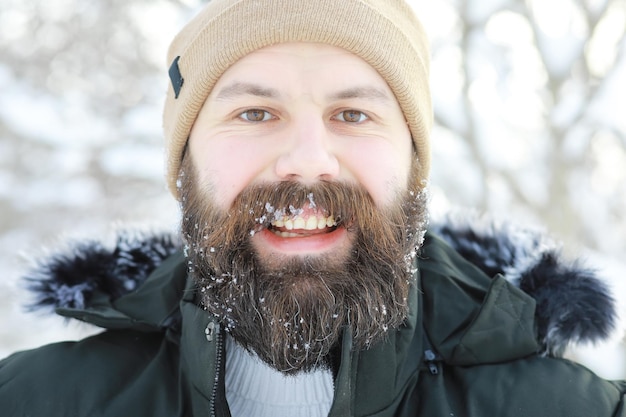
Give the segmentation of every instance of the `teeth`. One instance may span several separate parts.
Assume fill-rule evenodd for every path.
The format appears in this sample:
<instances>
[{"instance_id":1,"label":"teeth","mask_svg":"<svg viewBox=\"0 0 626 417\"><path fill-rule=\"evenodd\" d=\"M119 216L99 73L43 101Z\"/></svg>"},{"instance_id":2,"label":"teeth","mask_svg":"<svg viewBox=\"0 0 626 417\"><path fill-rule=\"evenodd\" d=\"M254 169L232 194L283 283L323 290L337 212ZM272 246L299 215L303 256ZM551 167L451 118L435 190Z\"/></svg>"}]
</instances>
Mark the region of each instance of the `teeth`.
<instances>
[{"instance_id":1,"label":"teeth","mask_svg":"<svg viewBox=\"0 0 626 417\"><path fill-rule=\"evenodd\" d=\"M294 229L305 229L305 228L307 224L303 218L299 217L298 217L294 219L293 225Z\"/></svg>"},{"instance_id":2,"label":"teeth","mask_svg":"<svg viewBox=\"0 0 626 417\"><path fill-rule=\"evenodd\" d=\"M318 221L316 217L309 217L307 220L305 225L305 229L310 230L312 230L317 229Z\"/></svg>"},{"instance_id":3,"label":"teeth","mask_svg":"<svg viewBox=\"0 0 626 417\"><path fill-rule=\"evenodd\" d=\"M275 220L271 222L272 226L279 228L284 228L289 231L294 229L301 230L310 230L323 229L327 227L332 227L336 226L336 222L333 216L326 217L318 216L312 216L305 218L298 216L292 218Z\"/></svg>"},{"instance_id":4,"label":"teeth","mask_svg":"<svg viewBox=\"0 0 626 417\"><path fill-rule=\"evenodd\" d=\"M278 236L286 238L293 237L298 237L301 235L295 234L297 233L281 232L275 232Z\"/></svg>"}]
</instances>

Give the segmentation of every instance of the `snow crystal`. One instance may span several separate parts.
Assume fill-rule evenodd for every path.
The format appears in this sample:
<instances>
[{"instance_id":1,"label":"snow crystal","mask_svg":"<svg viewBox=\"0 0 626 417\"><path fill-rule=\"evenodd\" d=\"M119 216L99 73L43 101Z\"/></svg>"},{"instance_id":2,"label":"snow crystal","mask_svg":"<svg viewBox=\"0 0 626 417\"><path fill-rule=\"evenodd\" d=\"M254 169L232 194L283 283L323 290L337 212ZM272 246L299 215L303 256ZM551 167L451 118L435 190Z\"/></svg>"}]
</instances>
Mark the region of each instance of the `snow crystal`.
<instances>
[{"instance_id":1,"label":"snow crystal","mask_svg":"<svg viewBox=\"0 0 626 417\"><path fill-rule=\"evenodd\" d=\"M293 216L297 216L303 213L304 210L300 208L296 208L292 205L289 206L289 211Z\"/></svg>"},{"instance_id":2,"label":"snow crystal","mask_svg":"<svg viewBox=\"0 0 626 417\"><path fill-rule=\"evenodd\" d=\"M123 285L126 290L131 291L135 289L137 285L136 281L129 279L128 280L124 280Z\"/></svg>"},{"instance_id":3,"label":"snow crystal","mask_svg":"<svg viewBox=\"0 0 626 417\"><path fill-rule=\"evenodd\" d=\"M62 305L69 305L79 309L85 306L84 292L88 291L92 289L88 283L84 283L82 284L73 286L63 285L57 286L55 289L55 293L59 303Z\"/></svg>"},{"instance_id":4,"label":"snow crystal","mask_svg":"<svg viewBox=\"0 0 626 417\"><path fill-rule=\"evenodd\" d=\"M282 209L278 210L274 210L273 215L274 221L278 221L282 220L285 216L285 209Z\"/></svg>"}]
</instances>

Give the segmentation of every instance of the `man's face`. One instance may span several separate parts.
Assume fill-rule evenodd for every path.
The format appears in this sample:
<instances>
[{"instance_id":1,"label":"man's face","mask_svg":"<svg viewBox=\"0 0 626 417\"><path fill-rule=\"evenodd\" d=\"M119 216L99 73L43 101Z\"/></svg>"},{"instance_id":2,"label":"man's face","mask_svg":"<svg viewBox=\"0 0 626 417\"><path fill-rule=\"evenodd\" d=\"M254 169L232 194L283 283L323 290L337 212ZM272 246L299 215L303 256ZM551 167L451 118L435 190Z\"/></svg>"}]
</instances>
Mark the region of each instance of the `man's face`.
<instances>
[{"instance_id":1,"label":"man's face","mask_svg":"<svg viewBox=\"0 0 626 417\"><path fill-rule=\"evenodd\" d=\"M229 68L217 82L193 126L181 176L184 235L190 248L191 268L203 289L203 305L224 322L236 339L282 371L289 372L314 367L336 341L343 326L360 321L371 328L352 328L359 347L367 345L406 317L409 276L406 263L421 238L425 212L420 185L415 183L411 135L400 108L385 80L362 59L342 49L321 44L295 43L267 47L249 54ZM268 334L267 341L257 342Z\"/></svg>"},{"instance_id":2,"label":"man's face","mask_svg":"<svg viewBox=\"0 0 626 417\"><path fill-rule=\"evenodd\" d=\"M383 206L395 197L397 191L406 188L413 154L410 132L398 103L384 79L362 59L342 49L326 45L305 43L291 43L268 47L249 54L229 68L218 81L204 105L190 134L189 151L198 172L198 181L211 187L211 194L221 208L228 209L238 194L248 185L289 180L313 185L321 180L357 183L365 187L377 205ZM333 252L343 239L272 239L263 234L256 238L257 247L278 254L303 254Z\"/></svg>"}]
</instances>

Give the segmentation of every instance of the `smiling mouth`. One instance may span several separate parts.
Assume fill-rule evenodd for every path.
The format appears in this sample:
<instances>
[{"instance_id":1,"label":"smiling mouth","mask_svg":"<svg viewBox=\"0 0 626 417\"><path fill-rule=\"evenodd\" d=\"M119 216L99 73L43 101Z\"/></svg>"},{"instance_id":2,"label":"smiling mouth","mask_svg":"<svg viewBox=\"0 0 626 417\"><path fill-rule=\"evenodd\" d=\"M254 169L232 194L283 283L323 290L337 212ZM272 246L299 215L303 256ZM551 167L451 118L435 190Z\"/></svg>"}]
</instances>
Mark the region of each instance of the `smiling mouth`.
<instances>
[{"instance_id":1,"label":"smiling mouth","mask_svg":"<svg viewBox=\"0 0 626 417\"><path fill-rule=\"evenodd\" d=\"M285 238L304 237L328 233L336 230L338 223L333 216L325 216L312 214L308 216L303 216L299 215L292 218L278 219L271 221L268 230L277 236Z\"/></svg>"}]
</instances>

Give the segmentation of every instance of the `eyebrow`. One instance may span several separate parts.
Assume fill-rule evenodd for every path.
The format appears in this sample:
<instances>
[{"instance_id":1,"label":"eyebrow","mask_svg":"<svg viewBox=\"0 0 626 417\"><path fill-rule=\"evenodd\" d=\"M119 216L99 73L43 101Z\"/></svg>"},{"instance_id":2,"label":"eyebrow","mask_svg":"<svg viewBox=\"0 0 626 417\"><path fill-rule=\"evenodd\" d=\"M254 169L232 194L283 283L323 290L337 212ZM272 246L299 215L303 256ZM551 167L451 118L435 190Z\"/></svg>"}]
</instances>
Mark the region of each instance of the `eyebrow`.
<instances>
[{"instance_id":1,"label":"eyebrow","mask_svg":"<svg viewBox=\"0 0 626 417\"><path fill-rule=\"evenodd\" d=\"M363 99L379 101L389 101L390 99L389 95L383 90L375 87L365 86L359 86L357 87L349 88L332 94L327 97L330 100L356 99Z\"/></svg>"},{"instance_id":2,"label":"eyebrow","mask_svg":"<svg viewBox=\"0 0 626 417\"><path fill-rule=\"evenodd\" d=\"M248 95L252 96L268 98L277 98L281 95L276 89L264 87L257 84L245 82L236 82L221 89L216 96L216 100L228 100L240 96L244 96ZM389 95L383 90L379 88L368 86L358 86L339 91L328 95L327 100L362 99L386 102L390 100Z\"/></svg>"},{"instance_id":3,"label":"eyebrow","mask_svg":"<svg viewBox=\"0 0 626 417\"><path fill-rule=\"evenodd\" d=\"M228 100L240 96L244 96L248 95L267 98L276 98L280 96L279 92L275 89L271 88L266 88L253 83L241 82L236 82L223 88L216 96L216 100Z\"/></svg>"}]
</instances>

